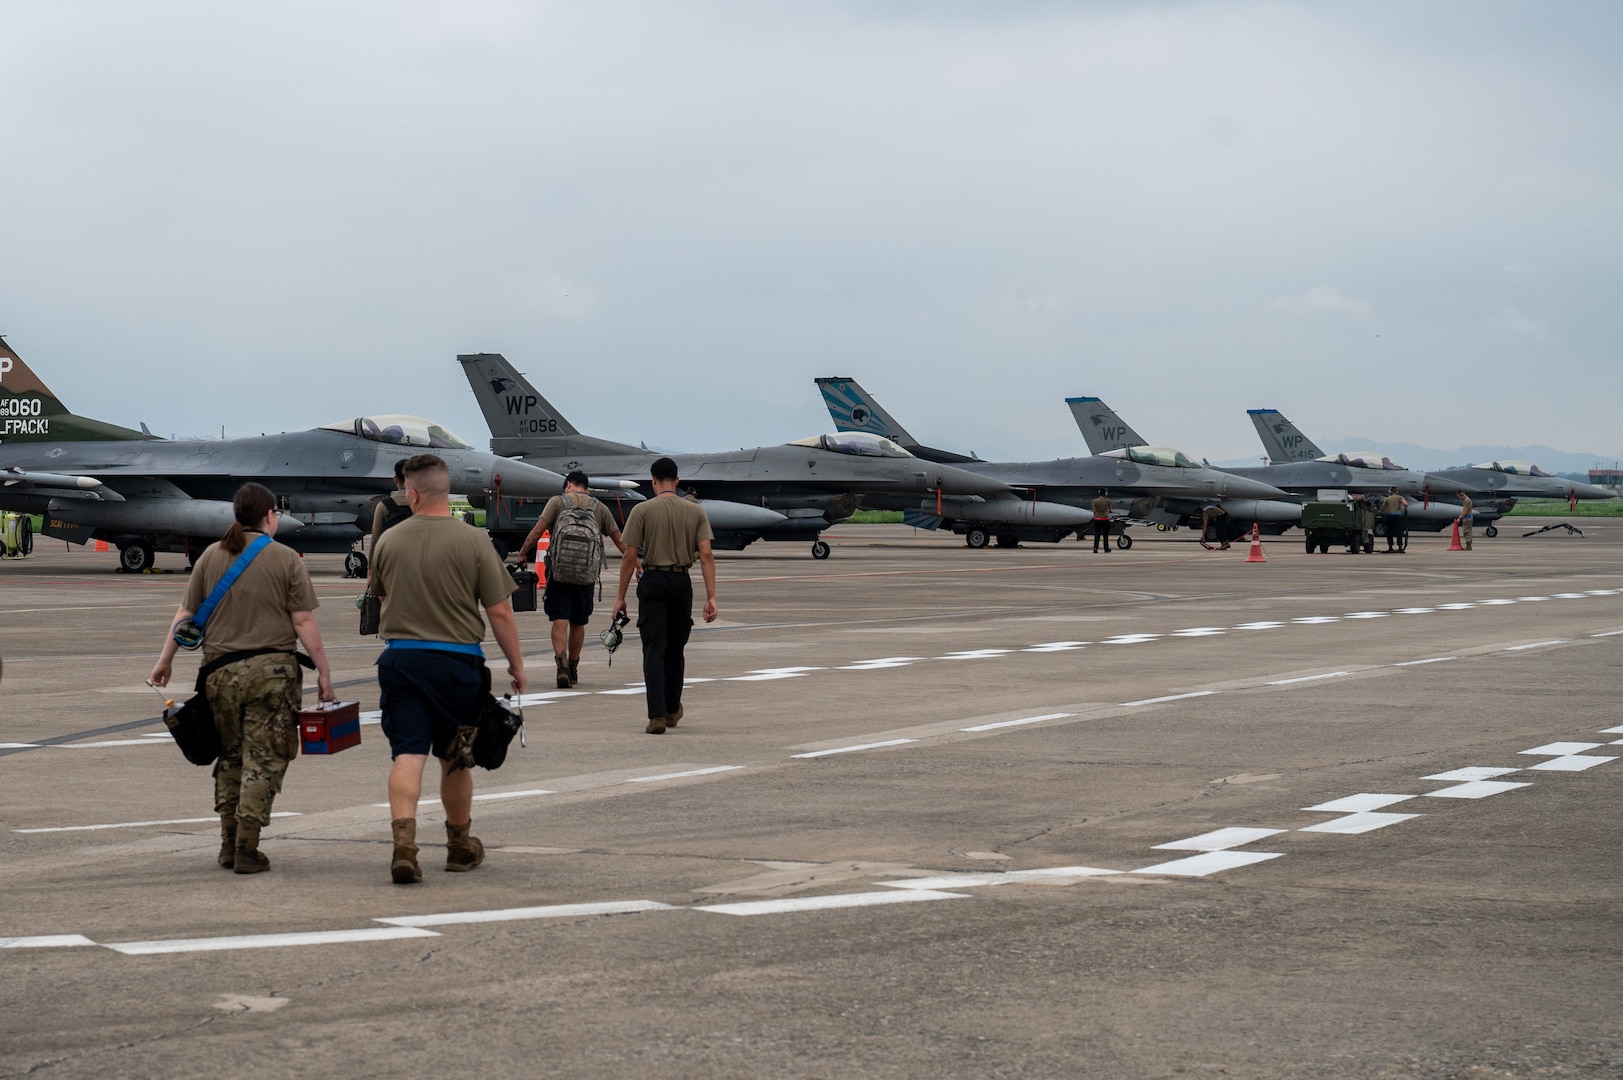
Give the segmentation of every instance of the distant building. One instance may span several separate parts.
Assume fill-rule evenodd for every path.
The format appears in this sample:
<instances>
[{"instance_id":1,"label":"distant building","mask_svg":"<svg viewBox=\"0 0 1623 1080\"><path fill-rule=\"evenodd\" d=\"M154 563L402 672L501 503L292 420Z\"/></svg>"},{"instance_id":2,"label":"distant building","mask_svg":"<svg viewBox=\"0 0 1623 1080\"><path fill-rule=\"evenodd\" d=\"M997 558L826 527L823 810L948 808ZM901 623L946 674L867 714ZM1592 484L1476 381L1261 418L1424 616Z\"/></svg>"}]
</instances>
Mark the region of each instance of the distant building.
<instances>
[{"instance_id":1,"label":"distant building","mask_svg":"<svg viewBox=\"0 0 1623 1080\"><path fill-rule=\"evenodd\" d=\"M1599 463L1588 471L1589 482L1595 485L1608 487L1623 494L1623 469L1618 461L1612 461L1608 468L1606 463Z\"/></svg>"}]
</instances>

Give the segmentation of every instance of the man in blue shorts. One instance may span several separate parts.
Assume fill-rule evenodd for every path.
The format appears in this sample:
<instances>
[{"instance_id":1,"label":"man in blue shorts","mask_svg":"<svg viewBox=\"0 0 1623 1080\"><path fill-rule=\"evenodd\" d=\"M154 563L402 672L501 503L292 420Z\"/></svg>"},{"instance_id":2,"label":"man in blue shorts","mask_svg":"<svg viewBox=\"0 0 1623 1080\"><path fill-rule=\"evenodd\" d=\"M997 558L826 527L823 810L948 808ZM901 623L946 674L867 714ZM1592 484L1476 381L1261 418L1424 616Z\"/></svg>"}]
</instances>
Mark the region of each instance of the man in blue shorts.
<instances>
[{"instance_id":1,"label":"man in blue shorts","mask_svg":"<svg viewBox=\"0 0 1623 1080\"><path fill-rule=\"evenodd\" d=\"M382 598L381 635L388 645L377 661L383 726L393 758L388 784L394 843L390 875L396 884L421 882L416 843L416 811L428 754L441 760L440 792L448 838L447 871L470 871L483 861L482 843L470 834L473 782L471 770L453 761L459 727L472 725L491 686L482 646L487 615L491 630L506 659L512 692L522 694L527 681L510 596L516 587L485 533L450 515L448 468L438 456L426 453L409 459L403 469L412 516L382 535L372 557L372 592Z\"/></svg>"}]
</instances>

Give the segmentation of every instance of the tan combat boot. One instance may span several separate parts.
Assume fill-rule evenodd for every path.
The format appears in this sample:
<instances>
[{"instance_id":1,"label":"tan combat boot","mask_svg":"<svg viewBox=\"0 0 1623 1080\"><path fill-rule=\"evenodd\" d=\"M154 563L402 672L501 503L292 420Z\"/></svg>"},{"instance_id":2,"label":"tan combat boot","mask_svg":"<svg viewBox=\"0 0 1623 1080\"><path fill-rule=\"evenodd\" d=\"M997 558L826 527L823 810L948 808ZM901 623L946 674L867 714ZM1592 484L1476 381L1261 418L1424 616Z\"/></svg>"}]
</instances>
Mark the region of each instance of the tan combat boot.
<instances>
[{"instance_id":1,"label":"tan combat boot","mask_svg":"<svg viewBox=\"0 0 1623 1080\"><path fill-rule=\"evenodd\" d=\"M569 685L572 687L578 683L578 676L579 656L569 660L567 666L567 670Z\"/></svg>"},{"instance_id":2,"label":"tan combat boot","mask_svg":"<svg viewBox=\"0 0 1623 1080\"><path fill-rule=\"evenodd\" d=\"M419 883L423 880L417 858L418 850L415 842L416 824L415 818L401 818L391 820L394 842L391 869L391 876L394 883L399 884Z\"/></svg>"},{"instance_id":3,"label":"tan combat boot","mask_svg":"<svg viewBox=\"0 0 1623 1080\"><path fill-rule=\"evenodd\" d=\"M445 870L449 872L461 872L470 871L482 863L485 852L481 841L477 838L469 835L471 822L459 826L446 823L448 841L447 846L448 850Z\"/></svg>"},{"instance_id":4,"label":"tan combat boot","mask_svg":"<svg viewBox=\"0 0 1623 1080\"><path fill-rule=\"evenodd\" d=\"M565 655L561 653L555 653L556 677L556 688L561 689L568 689L571 684L569 665Z\"/></svg>"},{"instance_id":5,"label":"tan combat boot","mask_svg":"<svg viewBox=\"0 0 1623 1080\"><path fill-rule=\"evenodd\" d=\"M233 869L234 865L237 829L237 823L235 817L221 816L221 845L217 860L218 865L226 869Z\"/></svg>"},{"instance_id":6,"label":"tan combat boot","mask_svg":"<svg viewBox=\"0 0 1623 1080\"><path fill-rule=\"evenodd\" d=\"M233 864L234 872L238 874L251 874L270 870L270 860L258 850L260 829L239 825L236 831Z\"/></svg>"}]
</instances>

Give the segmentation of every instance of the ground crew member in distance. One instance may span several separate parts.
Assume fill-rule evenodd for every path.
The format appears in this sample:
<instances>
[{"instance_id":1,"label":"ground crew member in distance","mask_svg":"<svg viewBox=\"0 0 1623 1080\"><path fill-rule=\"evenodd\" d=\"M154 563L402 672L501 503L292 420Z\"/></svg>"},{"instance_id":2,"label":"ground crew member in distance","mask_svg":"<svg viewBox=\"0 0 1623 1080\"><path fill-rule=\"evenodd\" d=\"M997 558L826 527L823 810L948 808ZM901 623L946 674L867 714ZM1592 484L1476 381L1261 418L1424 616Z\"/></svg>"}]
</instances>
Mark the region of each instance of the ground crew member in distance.
<instances>
[{"instance_id":1,"label":"ground crew member in distance","mask_svg":"<svg viewBox=\"0 0 1623 1080\"><path fill-rule=\"evenodd\" d=\"M593 586L556 581L550 573L543 595L543 611L551 623L551 639L555 657L557 688L563 689L577 685L579 664L585 637L585 628L593 611ZM564 494L552 497L545 506L537 523L523 541L519 553L520 562L529 562L543 532L552 532L566 506L592 510L599 536L611 539L624 557L627 550L613 517L604 505L589 494L589 479L582 470L574 470L567 475Z\"/></svg>"},{"instance_id":2,"label":"ground crew member in distance","mask_svg":"<svg viewBox=\"0 0 1623 1080\"><path fill-rule=\"evenodd\" d=\"M220 816L222 841L217 863L242 875L268 870L271 862L258 848L261 830L269 823L274 797L280 792L287 767L298 751L297 714L302 706L302 673L295 646L302 641L318 674L318 700L334 700L330 671L313 610L319 605L302 560L291 548L273 542L264 547L226 591L206 623L202 648L205 667L226 661L207 676L204 688L223 747L214 769L216 811ZM177 645L173 636L174 625L192 616L252 539L275 534L279 519L271 491L252 481L240 487L232 503L236 520L223 537L200 555L150 681L156 687L168 686Z\"/></svg>"},{"instance_id":3,"label":"ground crew member in distance","mask_svg":"<svg viewBox=\"0 0 1623 1080\"><path fill-rule=\"evenodd\" d=\"M1462 490L1457 492L1462 507L1461 512L1456 520L1460 526L1463 550L1472 550L1473 503L1467 493Z\"/></svg>"},{"instance_id":4,"label":"ground crew member in distance","mask_svg":"<svg viewBox=\"0 0 1623 1080\"><path fill-rule=\"evenodd\" d=\"M713 535L707 516L698 502L677 496L678 470L674 460L663 456L650 465L654 498L636 505L627 519L623 540L631 553L622 559L617 595L611 618L625 608L629 584L640 559L643 572L637 587L639 610L637 622L642 644L649 734L662 734L683 717L681 702L685 669L684 650L692 629L692 588L688 570L695 559L699 560L707 596L703 611L704 622L713 622L717 615Z\"/></svg>"},{"instance_id":5,"label":"ground crew member in distance","mask_svg":"<svg viewBox=\"0 0 1623 1080\"><path fill-rule=\"evenodd\" d=\"M1102 539L1105 553L1110 553L1110 515L1112 506L1106 490L1101 489L1092 504L1091 509L1093 516L1093 553L1098 553Z\"/></svg>"},{"instance_id":6,"label":"ground crew member in distance","mask_svg":"<svg viewBox=\"0 0 1623 1080\"><path fill-rule=\"evenodd\" d=\"M398 884L422 881L416 842L416 814L424 768L430 752L441 761L440 793L448 837L446 871L470 871L483 861L484 846L470 834L473 779L468 767L451 772L451 747L460 725L472 725L491 686L481 643L486 633L481 604L508 665L509 682L515 695L525 688L525 673L510 596L516 587L485 533L450 515L448 469L440 457L423 453L405 463L406 492L414 516L386 532L374 553L371 589L383 599L380 630L388 645L377 660L383 729L394 757L388 784L394 842L390 877Z\"/></svg>"},{"instance_id":7,"label":"ground crew member in distance","mask_svg":"<svg viewBox=\"0 0 1623 1080\"><path fill-rule=\"evenodd\" d=\"M1391 487L1388 494L1381 503L1381 509L1388 553L1397 549L1396 545L1401 538L1404 525L1404 515L1409 502L1399 494L1396 487Z\"/></svg>"},{"instance_id":8,"label":"ground crew member in distance","mask_svg":"<svg viewBox=\"0 0 1623 1080\"><path fill-rule=\"evenodd\" d=\"M383 534L388 528L409 516L410 510L405 488L404 473L405 458L400 458L395 462L394 469L396 491L379 500L375 508L370 536L371 540L370 550L375 553L377 544Z\"/></svg>"}]
</instances>

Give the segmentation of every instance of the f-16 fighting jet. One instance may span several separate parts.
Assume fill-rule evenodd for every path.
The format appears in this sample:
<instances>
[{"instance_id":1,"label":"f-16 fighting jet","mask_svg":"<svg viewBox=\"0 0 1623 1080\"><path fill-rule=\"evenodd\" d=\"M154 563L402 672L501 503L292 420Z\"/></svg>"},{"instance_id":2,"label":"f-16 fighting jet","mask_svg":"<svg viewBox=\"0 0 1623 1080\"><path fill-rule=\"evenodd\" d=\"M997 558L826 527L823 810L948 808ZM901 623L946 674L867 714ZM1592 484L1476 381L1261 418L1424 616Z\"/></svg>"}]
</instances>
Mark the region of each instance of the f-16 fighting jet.
<instances>
[{"instance_id":1,"label":"f-16 fighting jet","mask_svg":"<svg viewBox=\"0 0 1623 1080\"><path fill-rule=\"evenodd\" d=\"M458 356L490 428L494 453L516 456L562 473L581 468L593 483L635 481L647 488L651 462L668 455L679 465L682 488L705 504L719 549L738 550L757 539L811 541L813 558L827 558L831 549L819 534L860 507L901 510L950 501L986 502L1019 501L1003 481L916 457L890 440L871 434L827 434L785 444L717 453L658 454L645 448L583 435L499 354L483 353Z\"/></svg>"},{"instance_id":2,"label":"f-16 fighting jet","mask_svg":"<svg viewBox=\"0 0 1623 1080\"><path fill-rule=\"evenodd\" d=\"M231 499L242 482L254 480L271 489L284 516L276 539L302 552L352 552L351 572L364 569L363 557L351 546L370 529L374 500L392 490L395 460L430 451L447 461L454 493L474 496L499 493L540 498L562 491L562 475L475 449L439 425L415 416L392 414L353 418L305 432L215 440L171 440L73 415L22 360L0 338L0 509L42 515L44 534L72 542L107 541L119 548L121 571L139 572L153 567L157 551L184 553L189 564L234 521Z\"/></svg>"},{"instance_id":3,"label":"f-16 fighting jet","mask_svg":"<svg viewBox=\"0 0 1623 1080\"><path fill-rule=\"evenodd\" d=\"M923 459L949 462L1030 493L1018 506L1000 507L974 503L940 506L932 516L928 507L914 512L909 520L926 528L946 527L964 536L970 547L982 547L994 536L1000 546L1012 546L1023 540L1057 542L1092 520L1085 509L1102 489L1134 519L1171 523L1233 499L1260 500L1283 498L1285 493L1267 484L1204 467L1177 452L1132 453L1032 462L989 462L921 445L852 378L827 376L816 381L835 424L843 431L870 432L893 440ZM1117 538L1118 547L1130 547L1131 538L1122 532ZM988 512L1007 509L1007 515Z\"/></svg>"}]
</instances>

